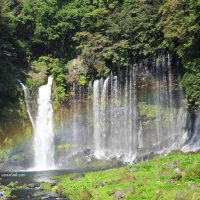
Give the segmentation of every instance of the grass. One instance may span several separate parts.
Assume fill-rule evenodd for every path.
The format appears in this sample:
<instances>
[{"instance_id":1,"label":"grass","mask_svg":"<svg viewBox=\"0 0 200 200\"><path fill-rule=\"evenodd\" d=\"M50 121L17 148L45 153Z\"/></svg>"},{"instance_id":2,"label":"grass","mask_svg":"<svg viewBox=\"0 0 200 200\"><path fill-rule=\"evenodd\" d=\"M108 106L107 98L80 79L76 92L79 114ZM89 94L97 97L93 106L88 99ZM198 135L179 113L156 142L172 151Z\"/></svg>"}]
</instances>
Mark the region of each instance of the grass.
<instances>
[{"instance_id":1,"label":"grass","mask_svg":"<svg viewBox=\"0 0 200 200\"><path fill-rule=\"evenodd\" d=\"M59 182L52 189L52 190L73 200L85 200L89 199L96 200L110 200L115 199L140 200L156 200L160 199L167 200L188 200L186 199L195 200L200 200L200 153L191 153L185 154L174 152L167 156L161 157L157 157L149 161L134 165L129 165L124 167L111 169L103 171L85 173L85 175L77 176L74 179L75 174L65 175L55 177Z\"/></svg>"}]
</instances>

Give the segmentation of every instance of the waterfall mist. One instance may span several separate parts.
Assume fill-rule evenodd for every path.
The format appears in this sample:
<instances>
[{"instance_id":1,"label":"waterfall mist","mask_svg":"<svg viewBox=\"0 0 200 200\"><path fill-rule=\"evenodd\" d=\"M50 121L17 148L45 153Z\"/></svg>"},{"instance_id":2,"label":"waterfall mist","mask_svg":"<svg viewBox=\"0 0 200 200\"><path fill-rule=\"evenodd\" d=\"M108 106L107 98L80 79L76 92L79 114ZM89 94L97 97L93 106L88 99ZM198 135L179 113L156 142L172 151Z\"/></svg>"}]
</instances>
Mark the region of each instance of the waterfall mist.
<instances>
[{"instance_id":1,"label":"waterfall mist","mask_svg":"<svg viewBox=\"0 0 200 200\"><path fill-rule=\"evenodd\" d=\"M47 84L40 87L38 92L37 105L37 110L35 118L31 109L30 94L29 90L24 84L20 82L21 87L22 86L24 93L27 112L28 114L33 127L34 133L34 140L33 144L34 156L34 163L32 167L35 170L46 170L54 168L54 148L53 121L53 111L51 97L51 90L53 78L52 77L48 77L48 82Z\"/></svg>"},{"instance_id":2,"label":"waterfall mist","mask_svg":"<svg viewBox=\"0 0 200 200\"><path fill-rule=\"evenodd\" d=\"M104 161L116 161L130 163L134 163L146 160L158 154L165 154L173 150L178 149L185 151L196 150L200 148L199 131L200 114L196 113L195 120L191 120L191 116L186 111L181 83L181 67L177 61L173 59L171 55L155 58L143 60L136 64L125 67L105 78L97 79L85 86L74 84L71 90L74 95L56 114L53 120L53 114L51 98L52 77L49 77L48 84L40 87L37 101L38 107L36 117L32 117L30 109L29 93L28 89L21 82L25 95L25 100L29 116L34 128L34 169L41 170L54 168L63 168L86 167L91 166L90 162L99 160Z\"/></svg>"},{"instance_id":3,"label":"waterfall mist","mask_svg":"<svg viewBox=\"0 0 200 200\"><path fill-rule=\"evenodd\" d=\"M53 78L49 76L47 84L40 87L39 90L37 102L38 104L38 108L35 126L34 139L34 168L38 170L43 170L50 169L54 167L54 146L53 137L54 139L53 130L53 112L51 98L51 89Z\"/></svg>"},{"instance_id":4,"label":"waterfall mist","mask_svg":"<svg viewBox=\"0 0 200 200\"><path fill-rule=\"evenodd\" d=\"M188 116L183 100L183 94L180 82L181 76L181 70L179 64L172 60L172 56L168 55L157 58L150 60L144 60L137 64L129 66L121 70L117 74L112 74L104 79L102 78L89 83L88 88L74 84L73 89L74 93L73 104L69 104L67 110L67 118L62 125L64 132L62 132L62 139L57 141L57 145L68 143L71 149L63 153L61 159L57 158L57 162L60 163L60 167L68 166L69 163L61 161L64 157L68 159L72 156L77 155L86 157L90 160L89 156L93 156L98 159L104 159L108 160L116 159L124 162L133 163L148 159L157 154L164 154L176 149L180 149L184 144L187 139L187 129L186 125ZM57 131L59 136L60 131L58 127Z\"/></svg>"}]
</instances>

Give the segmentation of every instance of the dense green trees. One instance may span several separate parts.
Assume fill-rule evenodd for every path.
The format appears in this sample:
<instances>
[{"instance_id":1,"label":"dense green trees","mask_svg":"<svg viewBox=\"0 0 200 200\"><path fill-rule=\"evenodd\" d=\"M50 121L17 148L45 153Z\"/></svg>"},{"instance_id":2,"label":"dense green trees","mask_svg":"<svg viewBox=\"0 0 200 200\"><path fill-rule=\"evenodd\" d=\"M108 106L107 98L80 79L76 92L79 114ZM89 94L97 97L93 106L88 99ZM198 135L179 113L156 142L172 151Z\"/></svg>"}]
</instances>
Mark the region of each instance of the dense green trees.
<instances>
[{"instance_id":1,"label":"dense green trees","mask_svg":"<svg viewBox=\"0 0 200 200\"><path fill-rule=\"evenodd\" d=\"M190 110L194 110L199 107L200 103L200 89L199 91L200 73L199 59L200 53L200 0L178 0L174 1L168 0L74 0L67 1L63 0L11 0L5 1L1 0L0 33L0 47L1 71L0 78L1 106L6 106L1 103L9 95L10 102L13 102L12 95L16 96L15 81L15 77L20 75L23 70L21 66L25 59L29 67L34 60L41 62L45 57L47 68L46 75L54 75L58 86L57 93L59 101L64 101L67 94L67 86L75 81L84 84L89 80L101 76L105 76L111 71L115 71L140 59L152 56L161 52L170 52L176 55L182 62L185 67L185 74L183 80L183 86L189 105ZM8 82L12 91L2 93L3 88ZM9 77L7 82L4 77ZM13 78L9 78L10 74Z\"/></svg>"},{"instance_id":2,"label":"dense green trees","mask_svg":"<svg viewBox=\"0 0 200 200\"><path fill-rule=\"evenodd\" d=\"M1 5L5 7L0 7L0 122L4 122L10 120L15 120L20 116L19 109L20 105L19 94L17 91L17 79L19 76L23 77L23 73L21 72L25 70L25 61L23 52L17 43L15 36L15 18L9 10L7 10L8 2L4 3L6 4Z\"/></svg>"},{"instance_id":3,"label":"dense green trees","mask_svg":"<svg viewBox=\"0 0 200 200\"><path fill-rule=\"evenodd\" d=\"M161 17L160 22L164 35L164 41L165 45L169 48L169 50L175 51L178 56L182 59L182 63L185 68L185 74L183 78L183 86L190 110L194 110L200 107L200 102L200 63L199 59L200 53L200 1L192 0L185 0L173 1L167 0L160 8Z\"/></svg>"}]
</instances>

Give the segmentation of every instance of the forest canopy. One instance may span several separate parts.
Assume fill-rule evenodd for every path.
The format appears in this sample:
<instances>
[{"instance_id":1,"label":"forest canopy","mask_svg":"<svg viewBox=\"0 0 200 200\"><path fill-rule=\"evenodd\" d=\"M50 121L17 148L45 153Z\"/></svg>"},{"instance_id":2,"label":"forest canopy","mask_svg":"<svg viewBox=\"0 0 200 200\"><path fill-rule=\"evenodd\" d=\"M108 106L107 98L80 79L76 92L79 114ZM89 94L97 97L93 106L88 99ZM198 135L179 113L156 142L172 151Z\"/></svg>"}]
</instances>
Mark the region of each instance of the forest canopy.
<instances>
[{"instance_id":1,"label":"forest canopy","mask_svg":"<svg viewBox=\"0 0 200 200\"><path fill-rule=\"evenodd\" d=\"M194 110L200 107L200 5L200 0L90 0L0 0L0 111L0 118L5 119L10 114L20 108L19 98L20 94L17 88L17 78L25 80L28 85L34 88L38 85L33 80L29 73L30 70L40 71L46 67L45 73L54 75L56 81L58 98L58 102L63 102L68 95L68 87L73 81L83 85L96 78L105 76L141 59L150 57L154 55L164 54L168 52L176 56L184 67L183 87L188 103L189 110Z\"/></svg>"}]
</instances>

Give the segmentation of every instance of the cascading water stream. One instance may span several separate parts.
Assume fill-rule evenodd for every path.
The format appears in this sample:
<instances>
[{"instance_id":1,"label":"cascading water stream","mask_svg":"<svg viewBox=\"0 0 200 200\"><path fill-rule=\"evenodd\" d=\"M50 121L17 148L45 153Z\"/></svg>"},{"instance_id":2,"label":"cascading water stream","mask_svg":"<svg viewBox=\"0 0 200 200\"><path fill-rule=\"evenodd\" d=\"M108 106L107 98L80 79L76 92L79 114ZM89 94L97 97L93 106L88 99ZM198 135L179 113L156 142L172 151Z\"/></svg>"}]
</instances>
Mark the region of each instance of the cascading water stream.
<instances>
[{"instance_id":1,"label":"cascading water stream","mask_svg":"<svg viewBox=\"0 0 200 200\"><path fill-rule=\"evenodd\" d=\"M105 150L103 151L107 151L106 148L106 143L105 139L107 134L106 133L106 122L107 124L106 117L106 113L108 98L107 100L108 96L108 85L110 77L107 77L103 84L103 86L101 98L101 125L102 129L101 133L102 132L101 136L103 139L101 148Z\"/></svg>"},{"instance_id":2,"label":"cascading water stream","mask_svg":"<svg viewBox=\"0 0 200 200\"><path fill-rule=\"evenodd\" d=\"M24 92L24 98L26 105L26 109L30 120L33 128L35 127L33 116L32 116L31 112L30 99L29 101L30 96L30 92L28 88L19 80L18 81L22 88Z\"/></svg>"},{"instance_id":3,"label":"cascading water stream","mask_svg":"<svg viewBox=\"0 0 200 200\"><path fill-rule=\"evenodd\" d=\"M94 137L95 151L95 155L98 159L99 158L103 155L101 153L103 152L101 148L101 143L100 126L100 80L96 80L94 83L93 88L93 115L94 131Z\"/></svg>"},{"instance_id":4,"label":"cascading water stream","mask_svg":"<svg viewBox=\"0 0 200 200\"><path fill-rule=\"evenodd\" d=\"M151 73L145 63L141 63L138 65L134 65L126 69L123 79L124 83L123 85L121 81L121 77L111 75L104 81L103 88L100 80L95 80L93 87L93 104L94 144L94 155L98 158L106 157L107 158L116 158L128 162L133 162L137 157L141 158L146 155L165 153L180 147L179 141L182 141L182 137L184 132L184 120L179 120L185 117L184 105L180 103L182 100L183 96L178 95L182 93L180 88L173 90L177 87L175 81L172 71L172 67L171 56L155 59L155 60L151 66ZM149 81L145 83L147 88L147 93L143 93L145 89L139 90L140 94L138 96L138 86L139 77L141 80L141 69L143 74L143 79ZM177 100L177 95L180 99Z\"/></svg>"},{"instance_id":5,"label":"cascading water stream","mask_svg":"<svg viewBox=\"0 0 200 200\"><path fill-rule=\"evenodd\" d=\"M185 145L184 145L182 149L181 149L183 152L196 151L200 149L200 138L199 140L200 136L200 109L199 109L196 114L194 129L194 132L189 142Z\"/></svg>"},{"instance_id":6,"label":"cascading water stream","mask_svg":"<svg viewBox=\"0 0 200 200\"><path fill-rule=\"evenodd\" d=\"M48 82L47 84L40 87L37 101L38 105L38 109L37 114L35 126L34 141L34 163L35 161L34 168L37 170L45 170L54 168L54 156L53 125L53 113L51 97L51 90L53 78L52 77L48 77Z\"/></svg>"},{"instance_id":7,"label":"cascading water stream","mask_svg":"<svg viewBox=\"0 0 200 200\"><path fill-rule=\"evenodd\" d=\"M53 132L53 113L51 97L51 90L53 78L52 77L48 77L48 82L47 84L40 87L39 89L37 102L38 106L37 113L35 120L31 113L31 108L29 99L30 97L30 93L27 87L20 81L19 82L24 92L25 100L27 111L28 114L33 127L34 133L34 165L32 169L37 170L46 170L54 168L54 142L53 137L54 139Z\"/></svg>"},{"instance_id":8,"label":"cascading water stream","mask_svg":"<svg viewBox=\"0 0 200 200\"><path fill-rule=\"evenodd\" d=\"M159 154L165 154L175 149L181 149L184 151L188 151L200 149L199 131L200 123L200 112L196 114L195 119L194 131L188 136L188 127L193 126L184 104L184 98L180 80L179 67L171 55L169 55L147 60L143 60L136 64L124 68L117 73L111 74L105 79L102 78L89 83L88 87L73 84L73 90L74 94L72 103L65 107L63 107L65 112L61 112L64 122L61 122L62 129L61 138L57 133L56 144L56 149L58 154L55 161L59 167L75 167L82 159L84 164L86 164L94 159L102 159L132 163L143 161ZM32 117L30 110L29 91L24 85L20 83L24 91L27 110L35 131L34 147L35 163L34 168L38 170L44 170L54 168L53 125L53 112L51 102L51 91L52 79L50 76L48 82L49 83L39 88L38 103L38 108L36 117Z\"/></svg>"}]
</instances>

